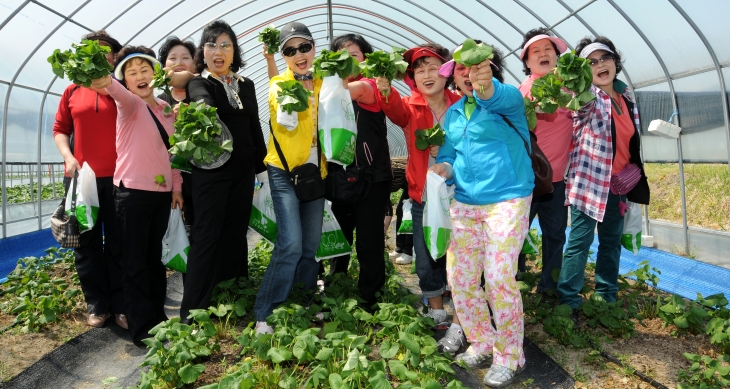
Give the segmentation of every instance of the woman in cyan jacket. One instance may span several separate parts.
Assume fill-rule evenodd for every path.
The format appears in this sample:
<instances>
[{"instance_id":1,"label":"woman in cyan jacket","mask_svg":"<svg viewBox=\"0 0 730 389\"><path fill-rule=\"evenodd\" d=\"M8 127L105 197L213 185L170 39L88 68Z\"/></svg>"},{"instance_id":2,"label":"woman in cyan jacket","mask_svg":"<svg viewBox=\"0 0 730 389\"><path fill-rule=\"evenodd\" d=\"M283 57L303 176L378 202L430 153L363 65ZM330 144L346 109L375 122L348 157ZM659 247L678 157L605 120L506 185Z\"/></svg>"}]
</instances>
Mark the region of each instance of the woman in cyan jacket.
<instances>
[{"instance_id":1,"label":"woman in cyan jacket","mask_svg":"<svg viewBox=\"0 0 730 389\"><path fill-rule=\"evenodd\" d=\"M451 289L455 310L470 345L468 349L457 357L474 367L493 355L493 363L483 380L489 387L505 387L514 381L518 368L524 365L523 342L523 316L521 296L515 278L518 256L528 229L528 217L534 182L534 175L528 153L529 136L522 97L518 89L501 82L502 54L495 50L494 58L470 67L450 62L442 67L441 75L453 74L455 83L465 95L448 109L445 120L446 141L439 151L436 164L430 169L455 184L455 195L449 211L453 224L450 247L447 252L446 266L448 283ZM484 289L479 285L483 274L485 282ZM490 318L489 306L494 314ZM493 319L496 329L491 324Z\"/></svg>"}]
</instances>

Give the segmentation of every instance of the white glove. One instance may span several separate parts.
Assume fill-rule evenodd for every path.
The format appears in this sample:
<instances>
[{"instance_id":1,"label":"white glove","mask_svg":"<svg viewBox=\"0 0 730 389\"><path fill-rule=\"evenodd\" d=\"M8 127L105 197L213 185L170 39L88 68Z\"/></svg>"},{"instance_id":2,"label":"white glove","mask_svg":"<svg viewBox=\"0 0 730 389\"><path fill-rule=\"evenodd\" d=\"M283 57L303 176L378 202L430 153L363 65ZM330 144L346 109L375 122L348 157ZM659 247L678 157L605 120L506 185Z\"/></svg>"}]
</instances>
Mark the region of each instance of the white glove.
<instances>
[{"instance_id":1,"label":"white glove","mask_svg":"<svg viewBox=\"0 0 730 389\"><path fill-rule=\"evenodd\" d=\"M294 111L290 114L283 110L280 105L278 110L277 117L277 123L285 128L290 131L294 130L298 124L298 112Z\"/></svg>"}]
</instances>

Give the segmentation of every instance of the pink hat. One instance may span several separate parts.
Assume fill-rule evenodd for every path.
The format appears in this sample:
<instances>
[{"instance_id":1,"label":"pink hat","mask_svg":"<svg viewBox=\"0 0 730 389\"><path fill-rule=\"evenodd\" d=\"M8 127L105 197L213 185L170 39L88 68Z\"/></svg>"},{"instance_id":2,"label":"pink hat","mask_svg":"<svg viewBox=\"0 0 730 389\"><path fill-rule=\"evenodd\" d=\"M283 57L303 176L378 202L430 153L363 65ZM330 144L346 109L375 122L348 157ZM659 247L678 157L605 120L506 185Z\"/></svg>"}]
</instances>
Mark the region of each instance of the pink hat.
<instances>
[{"instance_id":1,"label":"pink hat","mask_svg":"<svg viewBox=\"0 0 730 389\"><path fill-rule=\"evenodd\" d=\"M544 39L548 39L556 45L559 54L560 54L566 51L568 46L566 42L559 38L548 35L542 34L533 37L525 43L520 54L520 59L524 61L524 56L526 55L528 47L536 41Z\"/></svg>"}]
</instances>

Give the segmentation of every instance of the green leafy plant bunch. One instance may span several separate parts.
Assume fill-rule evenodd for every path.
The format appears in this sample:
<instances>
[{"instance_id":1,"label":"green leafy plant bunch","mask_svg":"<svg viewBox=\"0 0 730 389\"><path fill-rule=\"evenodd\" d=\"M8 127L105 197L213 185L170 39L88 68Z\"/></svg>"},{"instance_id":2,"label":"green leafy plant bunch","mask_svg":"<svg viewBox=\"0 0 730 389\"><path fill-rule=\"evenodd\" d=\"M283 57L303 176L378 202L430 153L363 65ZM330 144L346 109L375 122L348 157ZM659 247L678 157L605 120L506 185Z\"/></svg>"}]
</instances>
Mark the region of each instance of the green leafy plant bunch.
<instances>
[{"instance_id":1,"label":"green leafy plant bunch","mask_svg":"<svg viewBox=\"0 0 730 389\"><path fill-rule=\"evenodd\" d=\"M386 77L391 83L394 79L402 80L405 76L408 65L405 61L400 53L402 49L394 47L394 52L390 53L383 51L377 51L366 55L366 59L359 64L363 76L367 78ZM389 91L383 93L386 99L386 104L388 101Z\"/></svg>"},{"instance_id":2,"label":"green leafy plant bunch","mask_svg":"<svg viewBox=\"0 0 730 389\"><path fill-rule=\"evenodd\" d=\"M334 52L329 50L323 49L318 56L314 59L312 68L310 69L315 77L321 79L328 76L337 76L343 79L360 74L360 67L357 60L350 55L348 51L344 49L340 51Z\"/></svg>"},{"instance_id":3,"label":"green leafy plant bunch","mask_svg":"<svg viewBox=\"0 0 730 389\"><path fill-rule=\"evenodd\" d=\"M306 111L309 106L309 97L314 93L303 87L302 83L296 80L278 82L277 85L280 88L277 95L277 101L282 109L288 113L286 114L291 114L293 111L300 112Z\"/></svg>"},{"instance_id":4,"label":"green leafy plant bunch","mask_svg":"<svg viewBox=\"0 0 730 389\"><path fill-rule=\"evenodd\" d=\"M453 58L455 62L469 67L480 63L488 59L493 59L493 47L482 43L477 44L475 40L468 38L463 43L460 48L455 51L453 55ZM484 93L484 86L480 84L480 93Z\"/></svg>"},{"instance_id":5,"label":"green leafy plant bunch","mask_svg":"<svg viewBox=\"0 0 730 389\"><path fill-rule=\"evenodd\" d=\"M208 106L202 102L192 102L186 106L181 104L176 122L174 123L175 131L170 137L170 153L185 159L192 158L196 163L201 164L209 163L225 151L232 152L232 140L226 140L220 145L216 137L222 133L222 128L217 119L215 107Z\"/></svg>"},{"instance_id":6,"label":"green leafy plant bunch","mask_svg":"<svg viewBox=\"0 0 730 389\"><path fill-rule=\"evenodd\" d=\"M687 370L680 370L678 373L678 389L718 389L730 387L730 355L721 355L717 358L713 358L705 355L699 355L688 353L683 353L684 357L692 364Z\"/></svg>"},{"instance_id":7,"label":"green leafy plant bunch","mask_svg":"<svg viewBox=\"0 0 730 389\"><path fill-rule=\"evenodd\" d=\"M46 251L47 255L40 258L30 257L19 259L16 268L7 276L8 281L0 290L0 310L7 314L16 315L12 325L20 325L22 332L36 332L46 325L59 320L59 316L72 310L80 300L81 290L71 286L80 284L75 269L73 251L67 249L51 248Z\"/></svg>"},{"instance_id":8,"label":"green leafy plant bunch","mask_svg":"<svg viewBox=\"0 0 730 389\"><path fill-rule=\"evenodd\" d=\"M276 29L273 24L271 24L258 34L258 41L264 43L266 46L266 54L274 54L279 51L279 46L280 31Z\"/></svg>"},{"instance_id":9,"label":"green leafy plant bunch","mask_svg":"<svg viewBox=\"0 0 730 389\"><path fill-rule=\"evenodd\" d=\"M415 131L415 143L416 147L420 150L425 150L432 145L440 146L445 143L445 131L441 127L439 123L437 123L432 127L427 129Z\"/></svg>"},{"instance_id":10,"label":"green leafy plant bunch","mask_svg":"<svg viewBox=\"0 0 730 389\"><path fill-rule=\"evenodd\" d=\"M166 95L171 95L171 86L170 84L172 77L168 75L166 71L162 67L158 62L154 67L154 73L152 83L151 81L150 86L161 89Z\"/></svg>"},{"instance_id":11,"label":"green leafy plant bunch","mask_svg":"<svg viewBox=\"0 0 730 389\"><path fill-rule=\"evenodd\" d=\"M589 90L592 83L592 70L588 60L578 57L574 51L559 56L555 71L535 80L530 90L532 98L525 97L524 101L529 129L534 129L537 124L536 113L546 113L551 114L561 107L576 111L582 106L596 98Z\"/></svg>"},{"instance_id":12,"label":"green leafy plant bunch","mask_svg":"<svg viewBox=\"0 0 730 389\"><path fill-rule=\"evenodd\" d=\"M47 60L52 66L53 73L63 79L65 74L70 81L75 84L87 87L91 86L92 80L101 78L110 74L113 68L107 60L106 55L112 50L108 47L99 45L96 40L84 40L79 44L72 44L72 50L70 49L63 52L57 48Z\"/></svg>"}]
</instances>

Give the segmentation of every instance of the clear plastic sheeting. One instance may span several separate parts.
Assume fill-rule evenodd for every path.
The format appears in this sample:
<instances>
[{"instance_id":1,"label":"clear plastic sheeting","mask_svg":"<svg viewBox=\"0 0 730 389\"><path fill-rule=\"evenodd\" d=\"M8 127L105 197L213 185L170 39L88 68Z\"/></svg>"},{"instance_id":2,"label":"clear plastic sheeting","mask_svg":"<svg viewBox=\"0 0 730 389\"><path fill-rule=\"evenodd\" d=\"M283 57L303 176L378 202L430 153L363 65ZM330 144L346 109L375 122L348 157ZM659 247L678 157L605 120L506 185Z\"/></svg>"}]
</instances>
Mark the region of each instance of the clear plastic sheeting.
<instances>
[{"instance_id":1,"label":"clear plastic sheeting","mask_svg":"<svg viewBox=\"0 0 730 389\"><path fill-rule=\"evenodd\" d=\"M225 19L236 32L247 65L239 73L252 79L256 85L260 119L268 139L268 77L257 34L269 23L278 27L295 20L308 24L314 36L317 51L327 47L332 36L353 32L363 35L376 49L390 50L392 46L408 48L427 41L436 42L452 50L467 37L481 39L506 55L506 81L517 86L525 77L519 55L524 32L537 27L548 27L573 48L581 38L604 34L613 40L623 57L624 72L619 76L633 89L639 105L644 136L644 156L647 161L677 161L681 150L684 162L728 163L730 133L727 100L730 54L725 25L730 12L730 2L722 0L505 0L329 0L212 0L204 2L188 0L0 0L0 105L0 145L3 188L7 187L11 166L32 166L37 175L62 161L53 141L52 127L58 100L69 81L55 77L46 59L57 48L65 49L92 30L105 29L123 44L145 45L157 50L166 37L172 35L197 42L204 26L216 19ZM652 119L668 119L675 110L679 111L676 123L684 128L680 142L658 138L644 131ZM392 156L406 155L405 138L400 128L388 122L388 138ZM38 202L23 223L40 228L44 210ZM403 95L409 95L409 87L397 81L394 86ZM285 64L281 55L276 55L276 65L283 71ZM8 236L8 223L3 223L1 237ZM2 219L6 221L8 211L3 204Z\"/></svg>"}]
</instances>

